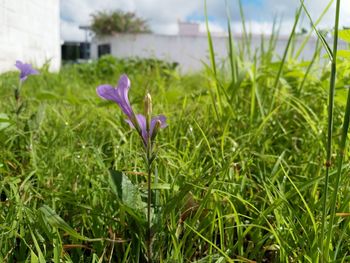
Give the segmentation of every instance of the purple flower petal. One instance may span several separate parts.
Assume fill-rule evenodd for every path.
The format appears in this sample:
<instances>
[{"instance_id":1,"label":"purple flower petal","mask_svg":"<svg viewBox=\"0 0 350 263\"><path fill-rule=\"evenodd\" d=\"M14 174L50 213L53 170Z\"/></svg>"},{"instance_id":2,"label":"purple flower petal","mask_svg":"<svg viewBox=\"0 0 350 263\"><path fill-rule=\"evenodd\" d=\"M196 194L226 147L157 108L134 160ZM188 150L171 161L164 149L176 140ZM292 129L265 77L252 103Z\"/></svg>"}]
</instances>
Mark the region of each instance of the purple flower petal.
<instances>
[{"instance_id":1,"label":"purple flower petal","mask_svg":"<svg viewBox=\"0 0 350 263\"><path fill-rule=\"evenodd\" d=\"M130 106L129 100L128 97L128 92L130 88L130 81L125 73L120 78L118 82L117 88L118 94L118 95L121 100L122 101Z\"/></svg>"},{"instance_id":2,"label":"purple flower petal","mask_svg":"<svg viewBox=\"0 0 350 263\"><path fill-rule=\"evenodd\" d=\"M99 96L104 99L109 100L110 100L114 101L118 103L118 97L116 93L116 89L112 86L107 84L105 84L97 87L96 91L98 95Z\"/></svg>"},{"instance_id":3,"label":"purple flower petal","mask_svg":"<svg viewBox=\"0 0 350 263\"><path fill-rule=\"evenodd\" d=\"M141 130L142 139L143 139L145 145L147 145L148 141L148 136L146 124L146 120L145 116L141 114L137 114L136 117L138 123Z\"/></svg>"},{"instance_id":4,"label":"purple flower petal","mask_svg":"<svg viewBox=\"0 0 350 263\"><path fill-rule=\"evenodd\" d=\"M116 89L117 97L119 101L118 104L124 113L131 119L134 114L130 104L128 97L128 92L130 88L130 81L125 73L120 78Z\"/></svg>"},{"instance_id":5,"label":"purple flower petal","mask_svg":"<svg viewBox=\"0 0 350 263\"><path fill-rule=\"evenodd\" d=\"M136 117L136 119L141 130L141 133L144 144L147 145L148 141L148 136L146 124L146 120L145 116L141 114L137 114ZM133 122L129 119L126 119L128 120L124 120L130 125L131 128L135 128L135 126Z\"/></svg>"},{"instance_id":6,"label":"purple flower petal","mask_svg":"<svg viewBox=\"0 0 350 263\"><path fill-rule=\"evenodd\" d=\"M136 117L136 119L141 129L146 129L146 122L145 117L141 114L137 114ZM131 128L135 128L135 126L133 122L129 119L124 120L129 124Z\"/></svg>"},{"instance_id":7,"label":"purple flower petal","mask_svg":"<svg viewBox=\"0 0 350 263\"><path fill-rule=\"evenodd\" d=\"M35 75L39 74L39 72L33 68L31 64L24 63L18 60L17 60L15 65L20 71L20 81L22 82L30 75Z\"/></svg>"},{"instance_id":8,"label":"purple flower petal","mask_svg":"<svg viewBox=\"0 0 350 263\"><path fill-rule=\"evenodd\" d=\"M160 127L160 128L164 128L167 127L166 118L164 115L159 115L154 117L153 117L151 121L150 130L151 135L152 135L154 127L155 127L155 125L158 120L161 122Z\"/></svg>"},{"instance_id":9,"label":"purple flower petal","mask_svg":"<svg viewBox=\"0 0 350 263\"><path fill-rule=\"evenodd\" d=\"M132 124L131 120L127 119L125 119L125 122L127 122L131 128L135 129L135 127L133 123Z\"/></svg>"},{"instance_id":10,"label":"purple flower petal","mask_svg":"<svg viewBox=\"0 0 350 263\"><path fill-rule=\"evenodd\" d=\"M156 116L151 119L150 128L150 135L149 135L152 140L153 140L157 133L158 133L159 128L164 128L167 126L166 119L167 118L163 115L160 115ZM155 131L155 128L156 124L159 120L160 124L158 130Z\"/></svg>"},{"instance_id":11,"label":"purple flower petal","mask_svg":"<svg viewBox=\"0 0 350 263\"><path fill-rule=\"evenodd\" d=\"M136 117L138 123L142 131L146 131L146 120L145 116L141 114L137 114Z\"/></svg>"},{"instance_id":12,"label":"purple flower petal","mask_svg":"<svg viewBox=\"0 0 350 263\"><path fill-rule=\"evenodd\" d=\"M107 100L111 100L117 103L122 110L128 117L129 119L133 119L134 114L129 101L128 96L128 92L130 88L130 81L127 76L128 75L123 74L119 80L117 87L115 88L110 85L107 84L101 85L96 90L98 95L102 98Z\"/></svg>"}]
</instances>

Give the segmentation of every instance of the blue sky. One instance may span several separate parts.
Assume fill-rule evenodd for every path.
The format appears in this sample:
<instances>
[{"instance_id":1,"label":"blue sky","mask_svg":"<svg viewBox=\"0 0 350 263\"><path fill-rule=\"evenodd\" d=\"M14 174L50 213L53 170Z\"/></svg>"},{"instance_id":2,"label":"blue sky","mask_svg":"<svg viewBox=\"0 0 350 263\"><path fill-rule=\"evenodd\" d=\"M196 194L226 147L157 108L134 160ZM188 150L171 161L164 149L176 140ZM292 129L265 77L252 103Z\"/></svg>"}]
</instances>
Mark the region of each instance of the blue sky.
<instances>
[{"instance_id":1,"label":"blue sky","mask_svg":"<svg viewBox=\"0 0 350 263\"><path fill-rule=\"evenodd\" d=\"M249 5L262 6L263 4L263 0L246 0L241 2L245 5Z\"/></svg>"},{"instance_id":2,"label":"blue sky","mask_svg":"<svg viewBox=\"0 0 350 263\"><path fill-rule=\"evenodd\" d=\"M125 11L131 11L148 20L150 27L155 33L164 34L176 34L178 29L177 24L177 20L197 22L201 24L202 31L204 28L204 0L61 0L61 36L62 40L84 40L84 33L78 29L78 25L85 25L89 24L91 19L90 14L100 10L108 10L119 9ZM242 0L247 26L254 34L258 34L263 33L268 34L271 29L273 20L275 16L281 18L281 34L288 35L294 19L295 12L299 4L299 0ZM208 11L211 30L215 32L224 32L226 25L226 13L225 0L207 0ZM241 26L238 5L238 0L226 0L230 8L230 13L233 31L236 33L241 33ZM327 4L329 0L304 0L314 20L316 20ZM341 10L341 24L350 26L350 0L343 0ZM321 22L319 27L324 28L331 28L334 20L334 4ZM309 22L305 17L302 23L299 28L309 28Z\"/></svg>"}]
</instances>

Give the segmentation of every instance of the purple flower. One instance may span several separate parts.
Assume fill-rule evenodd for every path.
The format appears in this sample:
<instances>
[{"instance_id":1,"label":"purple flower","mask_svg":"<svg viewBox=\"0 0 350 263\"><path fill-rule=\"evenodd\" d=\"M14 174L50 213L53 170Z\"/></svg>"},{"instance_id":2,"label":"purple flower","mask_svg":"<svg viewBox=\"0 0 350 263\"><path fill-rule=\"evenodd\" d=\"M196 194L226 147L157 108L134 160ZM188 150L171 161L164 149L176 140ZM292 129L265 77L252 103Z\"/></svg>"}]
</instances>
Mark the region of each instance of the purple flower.
<instances>
[{"instance_id":1,"label":"purple flower","mask_svg":"<svg viewBox=\"0 0 350 263\"><path fill-rule=\"evenodd\" d=\"M39 72L33 68L31 64L24 63L18 60L17 60L15 65L20 71L20 82L22 82L26 80L29 75L35 75L39 74Z\"/></svg>"},{"instance_id":2,"label":"purple flower","mask_svg":"<svg viewBox=\"0 0 350 263\"><path fill-rule=\"evenodd\" d=\"M123 74L120 78L117 87L106 84L98 86L96 91L99 96L104 99L109 100L116 102L128 118L126 121L132 128L136 128L142 138L144 145L147 146L149 141L153 139L160 128L164 128L167 126L166 121L166 117L162 115L155 116L151 119L149 127L149 133L147 130L146 118L144 115L140 114L135 115L128 98L128 92L130 88L130 81L127 76L128 75Z\"/></svg>"},{"instance_id":3,"label":"purple flower","mask_svg":"<svg viewBox=\"0 0 350 263\"><path fill-rule=\"evenodd\" d=\"M148 134L147 130L146 119L144 115L140 114L136 114L136 119L141 130L141 133L144 144L147 145L149 140L150 139L154 138L155 133L159 131L155 130L156 125L157 121L159 121L159 125L158 129L167 127L166 118L164 115L159 115L152 118L150 124L150 130ZM135 128L135 126L130 120L126 120L126 122L131 126L129 127Z\"/></svg>"},{"instance_id":4,"label":"purple flower","mask_svg":"<svg viewBox=\"0 0 350 263\"><path fill-rule=\"evenodd\" d=\"M135 115L131 107L128 97L128 92L130 88L130 81L127 76L128 75L123 74L120 78L117 87L115 88L112 86L107 84L98 86L97 89L97 94L102 98L107 100L111 100L117 103L122 110L132 122L135 118Z\"/></svg>"}]
</instances>

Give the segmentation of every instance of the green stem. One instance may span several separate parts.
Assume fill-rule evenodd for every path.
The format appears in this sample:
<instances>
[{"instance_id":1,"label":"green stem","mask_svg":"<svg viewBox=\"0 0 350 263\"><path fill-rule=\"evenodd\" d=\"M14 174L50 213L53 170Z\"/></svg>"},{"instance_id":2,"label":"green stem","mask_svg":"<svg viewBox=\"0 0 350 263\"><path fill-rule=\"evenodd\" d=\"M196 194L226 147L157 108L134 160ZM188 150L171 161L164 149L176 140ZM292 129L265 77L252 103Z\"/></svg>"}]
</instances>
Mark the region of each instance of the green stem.
<instances>
[{"instance_id":1,"label":"green stem","mask_svg":"<svg viewBox=\"0 0 350 263\"><path fill-rule=\"evenodd\" d=\"M149 167L148 174L148 205L147 209L148 219L148 227L147 234L148 242L147 240L148 250L148 262L151 262L151 170Z\"/></svg>"},{"instance_id":2,"label":"green stem","mask_svg":"<svg viewBox=\"0 0 350 263\"><path fill-rule=\"evenodd\" d=\"M338 35L339 20L340 6L340 0L337 0L336 5L335 25L333 47L330 84L329 93L328 120L327 152L326 169L326 174L324 187L323 208L321 231L321 240L320 238L321 245L322 261L328 261L329 259L330 242L332 234L332 230L334 221L335 208L336 198L341 171L341 167L343 158L341 153L338 164L338 171L336 177L336 185L334 190L333 197L331 203L331 218L329 224L329 228L325 245L325 250L323 245L324 239L325 225L327 209L326 206L327 202L329 179L329 172L331 164L332 146L333 120L334 95L335 91L336 69ZM343 137L340 148L342 152L342 143L344 143L344 147L345 149L346 137L343 141ZM344 137L344 130L348 128L345 126L347 121L345 118L344 122L343 133ZM348 102L347 104L347 109L345 117L346 118L348 111ZM348 101L349 103L349 96Z\"/></svg>"},{"instance_id":3,"label":"green stem","mask_svg":"<svg viewBox=\"0 0 350 263\"><path fill-rule=\"evenodd\" d=\"M151 166L151 149L150 140L149 143L147 147L147 175L148 173L147 180L148 197L147 200L147 218L148 222L147 229L147 252L148 262L151 263L152 261L152 256L151 243L152 239L151 228L151 183L151 175L152 171Z\"/></svg>"},{"instance_id":4,"label":"green stem","mask_svg":"<svg viewBox=\"0 0 350 263\"><path fill-rule=\"evenodd\" d=\"M21 104L20 105L21 100L20 96L21 86L21 82L20 81L18 87L16 87L14 91L15 103L16 101L15 112L16 116L17 128L18 128L19 117Z\"/></svg>"},{"instance_id":5,"label":"green stem","mask_svg":"<svg viewBox=\"0 0 350 263\"><path fill-rule=\"evenodd\" d=\"M15 106L16 124L17 133L16 144L17 150L16 154L20 155L21 149L20 151L21 146L20 137L21 139L20 133L21 135L20 128L20 121L19 117L21 109L21 98L20 94L21 88L21 82L19 82L19 84L14 90L14 96L16 105Z\"/></svg>"},{"instance_id":6,"label":"green stem","mask_svg":"<svg viewBox=\"0 0 350 263\"><path fill-rule=\"evenodd\" d=\"M331 205L330 218L329 229L326 242L327 248L328 248L330 243L333 227L336 209L336 200L339 187L344 156L346 145L348 129L349 129L350 107L350 89L348 92L347 99L346 110L344 118L344 121L340 146L339 149L338 157L338 161L336 177L336 181L331 201Z\"/></svg>"}]
</instances>

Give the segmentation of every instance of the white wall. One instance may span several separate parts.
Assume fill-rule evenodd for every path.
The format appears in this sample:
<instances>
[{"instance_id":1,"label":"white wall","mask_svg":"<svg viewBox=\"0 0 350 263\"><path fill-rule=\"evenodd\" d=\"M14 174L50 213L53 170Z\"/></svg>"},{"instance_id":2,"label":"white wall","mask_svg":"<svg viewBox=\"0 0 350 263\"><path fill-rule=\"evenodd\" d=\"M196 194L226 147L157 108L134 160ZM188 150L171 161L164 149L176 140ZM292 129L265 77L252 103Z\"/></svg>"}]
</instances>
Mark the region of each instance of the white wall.
<instances>
[{"instance_id":1,"label":"white wall","mask_svg":"<svg viewBox=\"0 0 350 263\"><path fill-rule=\"evenodd\" d=\"M113 37L97 38L93 38L91 45L91 57L94 59L98 58L97 48L99 44L111 43L111 54L120 58L134 57L147 58L157 58L173 62L177 62L181 65L181 69L185 71L195 71L202 68L201 60L208 62L207 58L209 54L207 51L208 42L206 36L191 36L169 35L139 34L119 34ZM215 38L214 43L216 51L223 56L224 49L226 53L226 42L225 38Z\"/></svg>"},{"instance_id":2,"label":"white wall","mask_svg":"<svg viewBox=\"0 0 350 263\"><path fill-rule=\"evenodd\" d=\"M0 0L0 72L17 69L14 66L16 60L21 60L39 67L50 60L50 69L54 71L59 70L61 61L60 40L59 0Z\"/></svg>"},{"instance_id":3,"label":"white wall","mask_svg":"<svg viewBox=\"0 0 350 263\"><path fill-rule=\"evenodd\" d=\"M97 48L99 44L111 44L111 54L120 58L134 57L147 58L151 57L179 63L183 72L196 71L203 68L203 62L209 65L208 40L206 36L192 36L170 35L140 34L118 34L114 36L102 38L93 38L91 46L91 57L94 59L98 58ZM227 37L217 36L212 38L217 61L227 58L228 54L227 48L228 44ZM303 52L302 57L306 59L310 59L314 53L316 41L315 39L310 39ZM275 51L278 57L282 55L287 44L288 37L281 37L277 42ZM252 51L260 47L261 37L257 36L252 38ZM301 36L297 41L296 46L299 46L305 36ZM236 41L242 41L241 36L235 36ZM345 44L340 42L340 48L344 48Z\"/></svg>"}]
</instances>

